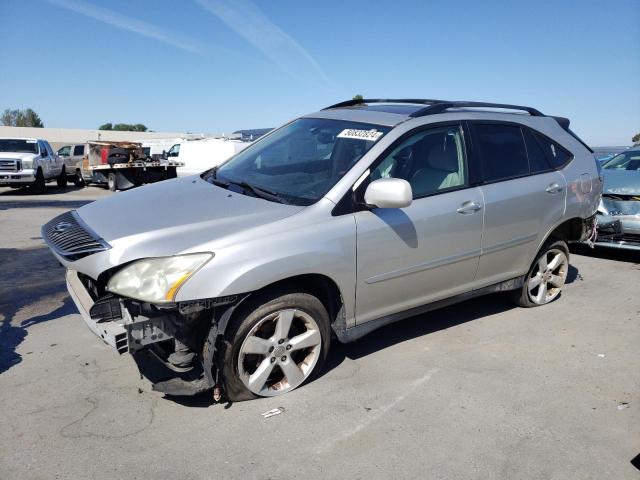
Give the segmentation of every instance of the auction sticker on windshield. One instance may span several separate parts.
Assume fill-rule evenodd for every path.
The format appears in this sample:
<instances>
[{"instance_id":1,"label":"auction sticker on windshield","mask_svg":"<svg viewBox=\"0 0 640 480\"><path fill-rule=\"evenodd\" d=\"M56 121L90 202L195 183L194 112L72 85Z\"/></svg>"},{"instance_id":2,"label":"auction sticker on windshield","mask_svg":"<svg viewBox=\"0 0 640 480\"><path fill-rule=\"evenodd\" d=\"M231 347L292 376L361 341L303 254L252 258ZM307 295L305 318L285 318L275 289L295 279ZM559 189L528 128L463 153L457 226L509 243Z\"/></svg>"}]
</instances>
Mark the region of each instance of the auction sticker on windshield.
<instances>
[{"instance_id":1,"label":"auction sticker on windshield","mask_svg":"<svg viewBox=\"0 0 640 480\"><path fill-rule=\"evenodd\" d=\"M350 129L345 129L336 137L341 138L346 138L362 140L372 141L374 142L380 138L383 134L383 132L380 132L375 129L368 130Z\"/></svg>"}]
</instances>

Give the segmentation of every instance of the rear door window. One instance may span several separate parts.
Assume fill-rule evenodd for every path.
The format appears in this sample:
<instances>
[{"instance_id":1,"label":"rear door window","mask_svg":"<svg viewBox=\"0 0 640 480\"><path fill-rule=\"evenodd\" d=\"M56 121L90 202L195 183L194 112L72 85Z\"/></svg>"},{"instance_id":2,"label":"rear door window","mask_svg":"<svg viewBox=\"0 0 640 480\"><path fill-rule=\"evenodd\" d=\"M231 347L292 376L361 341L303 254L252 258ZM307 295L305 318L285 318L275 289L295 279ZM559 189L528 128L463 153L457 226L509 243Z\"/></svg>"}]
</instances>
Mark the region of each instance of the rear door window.
<instances>
[{"instance_id":1,"label":"rear door window","mask_svg":"<svg viewBox=\"0 0 640 480\"><path fill-rule=\"evenodd\" d=\"M482 167L484 182L492 182L529 175L529 166L524 139L520 127L512 125L489 123L472 123L475 140L475 148L479 151Z\"/></svg>"},{"instance_id":2,"label":"rear door window","mask_svg":"<svg viewBox=\"0 0 640 480\"><path fill-rule=\"evenodd\" d=\"M84 145L77 145L74 147L74 151L73 155L75 156L80 155L84 155Z\"/></svg>"}]
</instances>

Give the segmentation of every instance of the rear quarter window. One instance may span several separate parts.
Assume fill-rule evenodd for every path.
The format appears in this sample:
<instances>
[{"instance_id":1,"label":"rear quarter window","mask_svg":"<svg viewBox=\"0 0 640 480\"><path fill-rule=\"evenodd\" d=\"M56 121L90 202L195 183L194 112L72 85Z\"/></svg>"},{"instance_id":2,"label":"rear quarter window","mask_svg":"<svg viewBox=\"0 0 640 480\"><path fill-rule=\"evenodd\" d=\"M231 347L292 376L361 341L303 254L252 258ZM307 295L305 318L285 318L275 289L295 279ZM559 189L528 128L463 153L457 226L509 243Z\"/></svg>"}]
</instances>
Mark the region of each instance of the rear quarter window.
<instances>
[{"instance_id":1,"label":"rear quarter window","mask_svg":"<svg viewBox=\"0 0 640 480\"><path fill-rule=\"evenodd\" d=\"M548 160L544 150L534 136L533 132L527 128L523 128L523 133L525 140L531 173L534 174L545 172L552 170L552 166Z\"/></svg>"},{"instance_id":2,"label":"rear quarter window","mask_svg":"<svg viewBox=\"0 0 640 480\"><path fill-rule=\"evenodd\" d=\"M493 182L523 176L529 174L529 165L523 136L520 127L515 125L495 124L473 124L475 148L479 151L482 167L484 182Z\"/></svg>"},{"instance_id":3,"label":"rear quarter window","mask_svg":"<svg viewBox=\"0 0 640 480\"><path fill-rule=\"evenodd\" d=\"M562 147L548 138L536 132L533 132L533 136L540 146L544 153L549 164L554 168L560 168L564 166L573 158L572 154Z\"/></svg>"}]
</instances>

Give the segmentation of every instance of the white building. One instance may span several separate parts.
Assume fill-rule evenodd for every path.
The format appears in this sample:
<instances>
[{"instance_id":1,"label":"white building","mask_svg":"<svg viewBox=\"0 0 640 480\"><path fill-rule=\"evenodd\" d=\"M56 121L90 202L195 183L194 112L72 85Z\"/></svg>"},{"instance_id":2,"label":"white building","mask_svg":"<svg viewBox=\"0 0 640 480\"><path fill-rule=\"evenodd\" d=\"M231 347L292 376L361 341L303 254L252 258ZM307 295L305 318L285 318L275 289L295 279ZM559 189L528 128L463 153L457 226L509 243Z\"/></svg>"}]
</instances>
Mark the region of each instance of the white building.
<instances>
[{"instance_id":1,"label":"white building","mask_svg":"<svg viewBox=\"0 0 640 480\"><path fill-rule=\"evenodd\" d=\"M212 137L217 135L203 133L197 134L177 132L139 132L104 130L94 130L51 128L15 127L5 126L0 126L0 138L35 138L47 140L55 150L64 145L73 144L81 144L91 141L126 141L139 142L152 139L165 139L170 138L195 139Z\"/></svg>"}]
</instances>

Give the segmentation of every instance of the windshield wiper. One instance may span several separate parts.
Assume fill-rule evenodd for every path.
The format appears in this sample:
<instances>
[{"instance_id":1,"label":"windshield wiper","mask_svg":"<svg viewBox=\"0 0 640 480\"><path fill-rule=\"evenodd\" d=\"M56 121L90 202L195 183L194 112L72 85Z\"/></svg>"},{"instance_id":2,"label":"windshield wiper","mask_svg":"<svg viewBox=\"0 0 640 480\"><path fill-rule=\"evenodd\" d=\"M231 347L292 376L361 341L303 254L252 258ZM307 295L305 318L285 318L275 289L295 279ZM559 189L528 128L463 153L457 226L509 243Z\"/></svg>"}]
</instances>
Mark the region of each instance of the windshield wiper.
<instances>
[{"instance_id":1,"label":"windshield wiper","mask_svg":"<svg viewBox=\"0 0 640 480\"><path fill-rule=\"evenodd\" d=\"M204 172L201 176L205 181L211 182L215 179L217 178L217 174L218 166L216 166Z\"/></svg>"},{"instance_id":2,"label":"windshield wiper","mask_svg":"<svg viewBox=\"0 0 640 480\"><path fill-rule=\"evenodd\" d=\"M241 188L245 191L249 191L254 194L254 196L279 203L288 204L288 203L283 197L283 196L275 192L270 191L260 187L255 186L244 181L225 181L217 179L214 171L212 176L210 177L210 181L214 184L221 187L226 188L233 184Z\"/></svg>"},{"instance_id":3,"label":"windshield wiper","mask_svg":"<svg viewBox=\"0 0 640 480\"><path fill-rule=\"evenodd\" d=\"M287 203L281 195L275 192L270 191L260 187L255 186L243 181L233 181L229 183L235 184L243 188L252 192L257 196L267 200L274 201L285 204Z\"/></svg>"}]
</instances>

